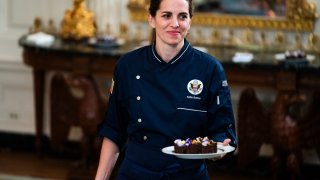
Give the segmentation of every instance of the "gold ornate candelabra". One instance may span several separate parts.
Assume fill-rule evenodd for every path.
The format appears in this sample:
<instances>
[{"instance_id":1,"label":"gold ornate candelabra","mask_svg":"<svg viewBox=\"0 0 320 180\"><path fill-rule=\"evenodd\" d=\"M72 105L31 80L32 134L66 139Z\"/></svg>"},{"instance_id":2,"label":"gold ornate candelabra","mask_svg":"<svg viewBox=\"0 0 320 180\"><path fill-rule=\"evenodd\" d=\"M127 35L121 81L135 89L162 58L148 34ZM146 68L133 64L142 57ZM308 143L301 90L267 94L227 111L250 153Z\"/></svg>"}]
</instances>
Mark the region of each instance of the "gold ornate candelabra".
<instances>
[{"instance_id":1,"label":"gold ornate candelabra","mask_svg":"<svg viewBox=\"0 0 320 180\"><path fill-rule=\"evenodd\" d=\"M90 11L86 9L86 6L84 0L73 0L74 7L70 10L68 10L65 12L61 27L61 34L62 38L66 39L79 40L86 39L94 36L96 32L96 29L94 19L94 14Z\"/></svg>"}]
</instances>

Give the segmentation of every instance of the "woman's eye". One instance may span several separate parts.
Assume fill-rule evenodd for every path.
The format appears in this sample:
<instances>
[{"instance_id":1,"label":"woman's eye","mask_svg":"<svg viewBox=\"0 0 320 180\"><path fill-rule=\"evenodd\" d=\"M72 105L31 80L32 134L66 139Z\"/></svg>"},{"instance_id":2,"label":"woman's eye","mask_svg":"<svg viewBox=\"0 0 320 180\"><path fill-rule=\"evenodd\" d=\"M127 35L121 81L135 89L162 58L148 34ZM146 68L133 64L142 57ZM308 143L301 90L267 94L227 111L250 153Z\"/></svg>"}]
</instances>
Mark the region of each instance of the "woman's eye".
<instances>
[{"instance_id":1,"label":"woman's eye","mask_svg":"<svg viewBox=\"0 0 320 180\"><path fill-rule=\"evenodd\" d=\"M164 14L162 17L167 19L171 17L171 15L169 14Z\"/></svg>"},{"instance_id":2,"label":"woman's eye","mask_svg":"<svg viewBox=\"0 0 320 180\"><path fill-rule=\"evenodd\" d=\"M181 15L178 17L182 20L187 19L189 17L186 15Z\"/></svg>"}]
</instances>

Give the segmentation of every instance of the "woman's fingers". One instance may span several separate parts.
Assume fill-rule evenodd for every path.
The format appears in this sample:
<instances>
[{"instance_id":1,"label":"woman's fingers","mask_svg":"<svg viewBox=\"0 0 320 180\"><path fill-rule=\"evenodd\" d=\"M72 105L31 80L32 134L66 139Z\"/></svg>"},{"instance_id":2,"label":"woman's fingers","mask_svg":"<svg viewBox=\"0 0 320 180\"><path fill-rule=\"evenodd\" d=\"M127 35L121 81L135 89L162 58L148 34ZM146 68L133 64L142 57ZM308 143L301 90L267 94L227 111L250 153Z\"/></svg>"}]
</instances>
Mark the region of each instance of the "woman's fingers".
<instances>
[{"instance_id":1,"label":"woman's fingers","mask_svg":"<svg viewBox=\"0 0 320 180\"><path fill-rule=\"evenodd\" d=\"M231 139L227 138L229 139L225 139L223 142L223 145L226 146L228 146L231 141Z\"/></svg>"},{"instance_id":2,"label":"woman's fingers","mask_svg":"<svg viewBox=\"0 0 320 180\"><path fill-rule=\"evenodd\" d=\"M231 139L227 138L229 139L226 139L222 142L218 142L218 144L223 144L224 146L228 146L231 141ZM217 157L211 158L210 159L210 160L215 161L224 157L226 154L223 154Z\"/></svg>"}]
</instances>

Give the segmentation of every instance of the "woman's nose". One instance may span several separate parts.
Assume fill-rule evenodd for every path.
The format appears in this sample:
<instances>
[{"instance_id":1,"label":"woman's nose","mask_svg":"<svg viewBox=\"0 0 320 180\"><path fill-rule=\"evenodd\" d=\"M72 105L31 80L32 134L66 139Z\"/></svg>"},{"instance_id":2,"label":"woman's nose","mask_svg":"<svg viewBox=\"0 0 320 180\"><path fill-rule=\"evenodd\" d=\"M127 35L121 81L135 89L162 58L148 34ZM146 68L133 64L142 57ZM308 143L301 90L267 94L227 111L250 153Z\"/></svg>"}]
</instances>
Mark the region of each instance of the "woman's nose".
<instances>
[{"instance_id":1,"label":"woman's nose","mask_svg":"<svg viewBox=\"0 0 320 180\"><path fill-rule=\"evenodd\" d=\"M172 27L176 28L179 27L179 22L177 18L172 18L172 19L171 23Z\"/></svg>"}]
</instances>

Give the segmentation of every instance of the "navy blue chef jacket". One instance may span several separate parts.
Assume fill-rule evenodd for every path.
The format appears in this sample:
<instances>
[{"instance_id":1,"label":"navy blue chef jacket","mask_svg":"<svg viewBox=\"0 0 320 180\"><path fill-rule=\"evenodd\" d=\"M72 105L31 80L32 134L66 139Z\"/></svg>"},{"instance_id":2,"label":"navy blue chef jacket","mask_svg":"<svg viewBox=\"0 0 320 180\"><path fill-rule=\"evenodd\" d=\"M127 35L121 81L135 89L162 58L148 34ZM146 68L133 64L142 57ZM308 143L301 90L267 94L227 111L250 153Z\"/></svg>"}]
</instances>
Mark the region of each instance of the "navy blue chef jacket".
<instances>
[{"instance_id":1,"label":"navy blue chef jacket","mask_svg":"<svg viewBox=\"0 0 320 180\"><path fill-rule=\"evenodd\" d=\"M161 149L167 146L172 146L175 139L195 138L201 136L207 136L211 139L222 142L226 137L231 139L231 145L236 146L236 137L234 119L231 101L230 93L223 68L218 60L192 47L188 41L184 40L184 46L178 54L168 63L164 62L155 50L154 44L137 49L122 56L117 63L114 73L112 90L109 101L109 107L99 134L110 139L121 149L126 148L126 154L119 171L119 179L200 179L209 179L203 160L191 160L181 159L162 153Z\"/></svg>"}]
</instances>

